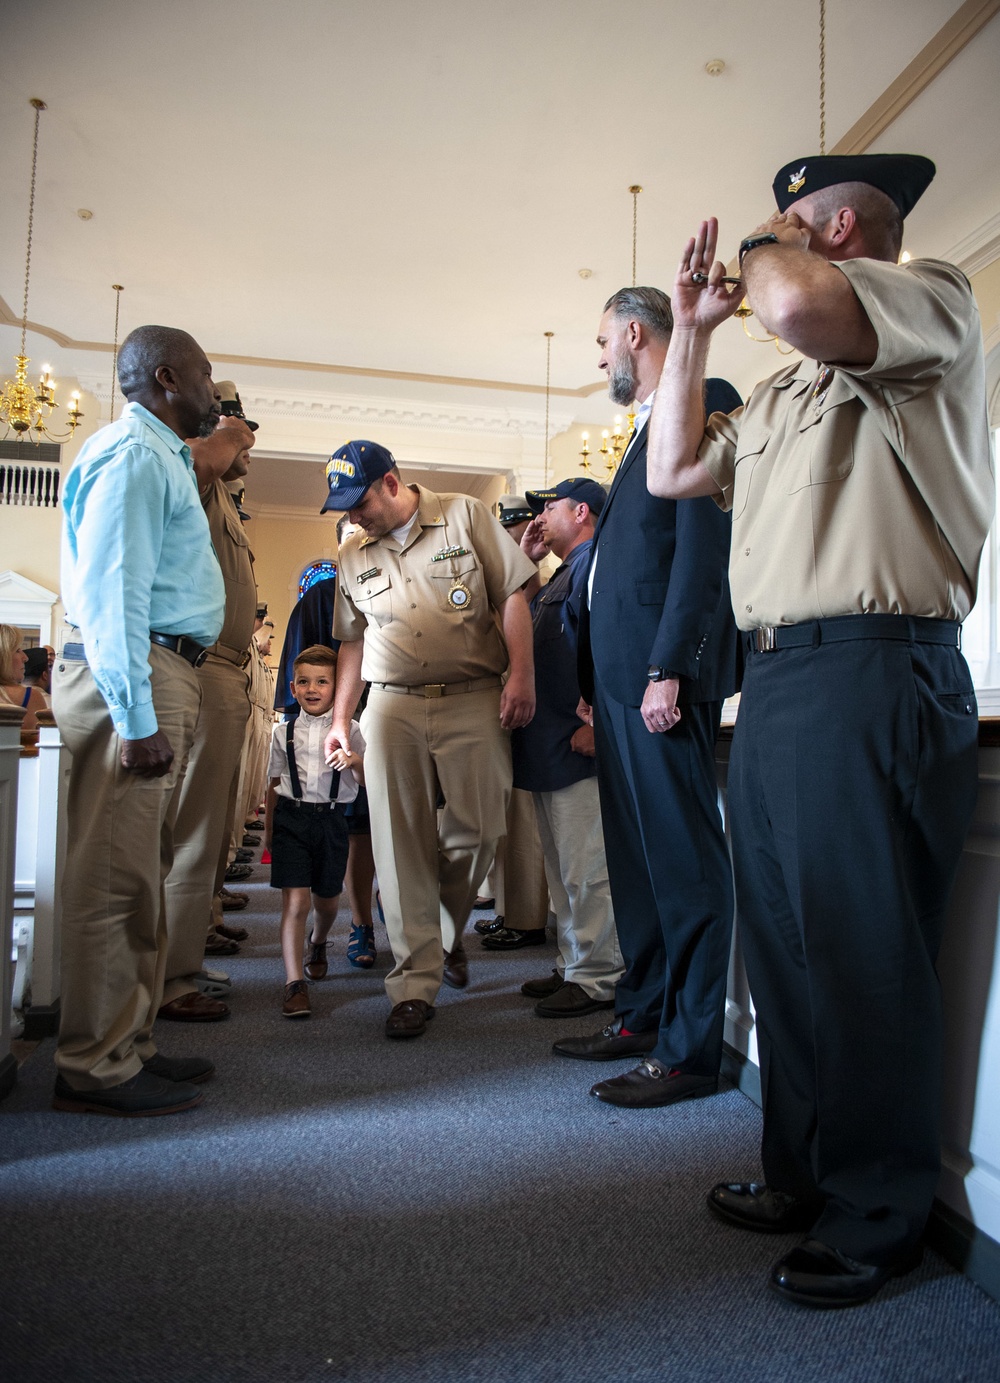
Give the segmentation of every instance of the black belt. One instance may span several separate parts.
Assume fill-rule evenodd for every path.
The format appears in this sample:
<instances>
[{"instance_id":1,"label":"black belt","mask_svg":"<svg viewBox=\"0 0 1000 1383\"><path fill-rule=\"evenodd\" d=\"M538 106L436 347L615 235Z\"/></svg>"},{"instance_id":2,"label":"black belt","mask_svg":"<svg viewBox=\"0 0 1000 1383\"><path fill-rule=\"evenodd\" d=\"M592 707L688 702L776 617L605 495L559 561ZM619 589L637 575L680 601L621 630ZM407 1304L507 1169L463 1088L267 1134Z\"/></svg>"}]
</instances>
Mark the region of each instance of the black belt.
<instances>
[{"instance_id":1,"label":"black belt","mask_svg":"<svg viewBox=\"0 0 1000 1383\"><path fill-rule=\"evenodd\" d=\"M816 647L824 643L880 639L961 647L961 626L960 622L924 617L872 613L828 618L796 624L761 628L743 633L747 653L764 653L799 647Z\"/></svg>"},{"instance_id":2,"label":"black belt","mask_svg":"<svg viewBox=\"0 0 1000 1383\"><path fill-rule=\"evenodd\" d=\"M149 637L151 642L175 652L196 668L200 667L204 662L207 656L208 650L189 637L181 635L171 635L150 631Z\"/></svg>"}]
</instances>

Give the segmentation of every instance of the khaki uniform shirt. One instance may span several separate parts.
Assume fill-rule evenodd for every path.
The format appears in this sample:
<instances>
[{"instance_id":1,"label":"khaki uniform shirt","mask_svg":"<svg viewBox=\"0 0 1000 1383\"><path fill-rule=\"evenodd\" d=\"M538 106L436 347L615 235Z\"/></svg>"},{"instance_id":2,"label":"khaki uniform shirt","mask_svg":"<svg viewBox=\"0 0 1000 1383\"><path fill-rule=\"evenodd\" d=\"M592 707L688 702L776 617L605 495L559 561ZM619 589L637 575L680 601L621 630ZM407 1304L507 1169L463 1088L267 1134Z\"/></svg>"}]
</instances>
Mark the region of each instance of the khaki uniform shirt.
<instances>
[{"instance_id":1,"label":"khaki uniform shirt","mask_svg":"<svg viewBox=\"0 0 1000 1383\"><path fill-rule=\"evenodd\" d=\"M213 546L222 572L225 586L225 617L217 645L236 654L246 653L253 633L257 603L257 593L253 569L253 559L234 500L223 482L218 480L201 500L209 523Z\"/></svg>"},{"instance_id":2,"label":"khaki uniform shirt","mask_svg":"<svg viewBox=\"0 0 1000 1383\"><path fill-rule=\"evenodd\" d=\"M249 642L250 659L247 669L249 681L248 695L252 706L256 707L264 713L266 719L273 720L274 694L274 672L266 662L255 641L252 638Z\"/></svg>"},{"instance_id":3,"label":"khaki uniform shirt","mask_svg":"<svg viewBox=\"0 0 1000 1383\"><path fill-rule=\"evenodd\" d=\"M868 369L836 366L828 387L816 393L821 365L801 360L756 387L745 408L710 418L698 454L722 491L716 502L733 514L730 580L737 623L743 630L847 614L874 612L963 620L975 601L979 558L994 513L995 497L986 408L984 359L978 312L966 278L954 266L926 259L901 266L861 258L836 265L847 275L878 336L878 357Z\"/></svg>"},{"instance_id":4,"label":"khaki uniform shirt","mask_svg":"<svg viewBox=\"0 0 1000 1383\"><path fill-rule=\"evenodd\" d=\"M368 682L407 685L459 682L504 673L509 654L492 612L535 574L535 567L479 501L466 495L436 494L416 486L420 506L403 548L391 534L372 539L362 533L349 539L340 553L334 624L335 637L349 642L365 637L362 676Z\"/></svg>"}]
</instances>

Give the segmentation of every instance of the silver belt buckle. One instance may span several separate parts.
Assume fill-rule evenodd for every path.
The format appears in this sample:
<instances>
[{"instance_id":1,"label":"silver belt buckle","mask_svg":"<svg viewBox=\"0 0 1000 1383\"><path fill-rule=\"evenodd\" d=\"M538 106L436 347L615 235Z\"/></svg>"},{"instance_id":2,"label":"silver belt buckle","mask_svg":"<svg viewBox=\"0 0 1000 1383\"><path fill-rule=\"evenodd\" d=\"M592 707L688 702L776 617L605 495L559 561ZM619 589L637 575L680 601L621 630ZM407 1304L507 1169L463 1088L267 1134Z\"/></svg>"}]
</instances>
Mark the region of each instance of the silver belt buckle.
<instances>
[{"instance_id":1,"label":"silver belt buckle","mask_svg":"<svg viewBox=\"0 0 1000 1383\"><path fill-rule=\"evenodd\" d=\"M772 627L763 627L754 630L754 647L756 652L767 652L776 651L777 647L776 636L776 629Z\"/></svg>"}]
</instances>

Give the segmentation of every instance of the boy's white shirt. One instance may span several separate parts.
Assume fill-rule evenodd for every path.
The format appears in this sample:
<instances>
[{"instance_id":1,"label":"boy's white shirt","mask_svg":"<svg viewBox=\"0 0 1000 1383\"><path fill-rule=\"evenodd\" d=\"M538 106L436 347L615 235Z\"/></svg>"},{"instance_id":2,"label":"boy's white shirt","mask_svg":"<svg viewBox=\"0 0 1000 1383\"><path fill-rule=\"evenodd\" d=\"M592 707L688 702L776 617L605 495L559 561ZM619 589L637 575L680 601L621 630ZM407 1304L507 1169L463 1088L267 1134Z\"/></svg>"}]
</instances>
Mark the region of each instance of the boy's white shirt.
<instances>
[{"instance_id":1,"label":"boy's white shirt","mask_svg":"<svg viewBox=\"0 0 1000 1383\"><path fill-rule=\"evenodd\" d=\"M293 741L297 768L303 795L301 800L308 802L329 802L332 770L324 761L323 746L332 724L332 707L318 717L301 710L296 718ZM280 778L276 790L279 796L294 798L288 766L286 747L287 722L279 722L273 728L268 773L268 779ZM358 783L352 769L341 772L336 802L346 804L354 801L358 794ZM365 744L358 722L352 720L350 730L350 744L352 751L360 757L364 756Z\"/></svg>"}]
</instances>

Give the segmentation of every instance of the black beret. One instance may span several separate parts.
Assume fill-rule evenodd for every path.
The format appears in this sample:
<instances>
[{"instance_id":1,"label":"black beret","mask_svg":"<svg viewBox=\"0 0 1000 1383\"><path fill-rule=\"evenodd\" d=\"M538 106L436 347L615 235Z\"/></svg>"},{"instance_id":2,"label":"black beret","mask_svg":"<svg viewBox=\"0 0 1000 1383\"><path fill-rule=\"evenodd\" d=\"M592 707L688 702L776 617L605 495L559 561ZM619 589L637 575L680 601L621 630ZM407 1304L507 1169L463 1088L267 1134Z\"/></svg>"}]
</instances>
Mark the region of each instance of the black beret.
<instances>
[{"instance_id":1,"label":"black beret","mask_svg":"<svg viewBox=\"0 0 1000 1383\"><path fill-rule=\"evenodd\" d=\"M907 216L935 176L936 168L932 161L922 156L903 154L874 154L849 156L830 155L796 159L779 170L772 184L778 211L785 212L798 200L824 188L851 182L870 184L894 201L903 219Z\"/></svg>"}]
</instances>

